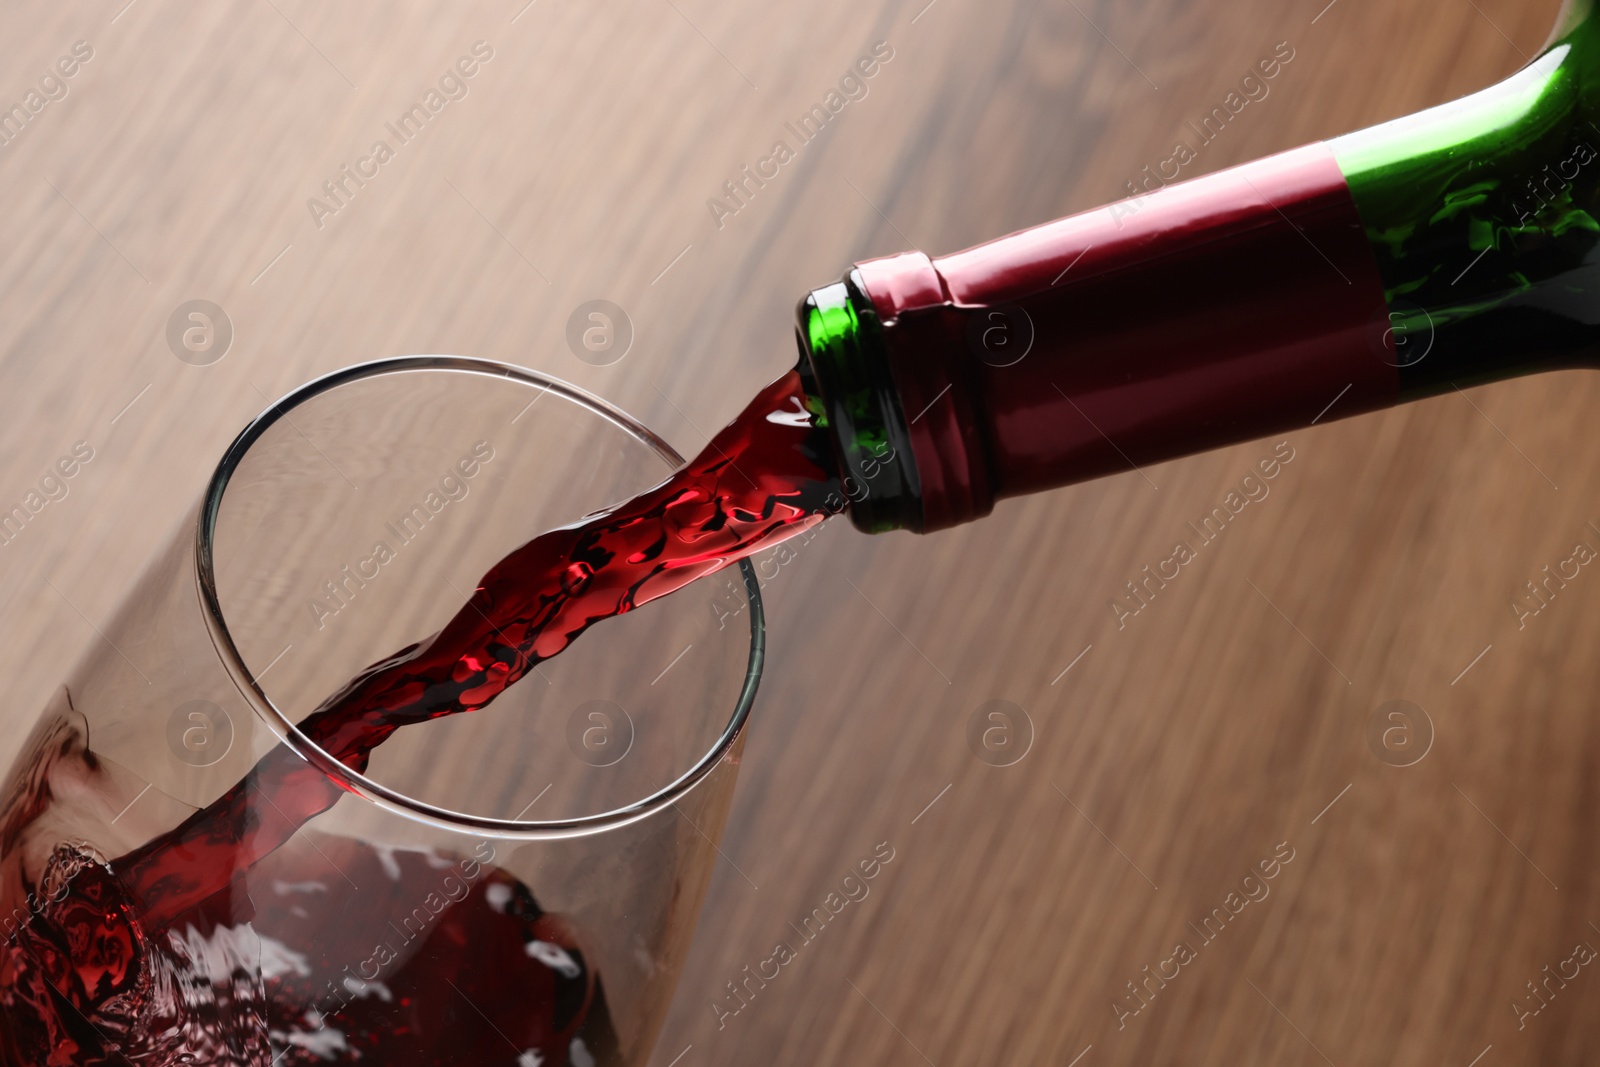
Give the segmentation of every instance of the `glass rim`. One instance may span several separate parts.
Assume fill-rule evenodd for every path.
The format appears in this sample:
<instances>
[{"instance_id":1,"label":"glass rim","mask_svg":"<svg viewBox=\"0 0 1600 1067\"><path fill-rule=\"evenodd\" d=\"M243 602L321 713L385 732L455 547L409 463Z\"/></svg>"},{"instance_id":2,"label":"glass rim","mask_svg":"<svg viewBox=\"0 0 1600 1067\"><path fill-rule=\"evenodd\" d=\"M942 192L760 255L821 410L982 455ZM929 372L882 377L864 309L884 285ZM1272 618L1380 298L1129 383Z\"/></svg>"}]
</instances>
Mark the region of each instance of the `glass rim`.
<instances>
[{"instance_id":1,"label":"glass rim","mask_svg":"<svg viewBox=\"0 0 1600 1067\"><path fill-rule=\"evenodd\" d=\"M284 416L307 401L348 383L387 374L426 371L454 371L505 379L555 393L604 418L643 443L675 470L687 461L661 437L608 401L551 376L500 361L452 355L411 355L359 363L322 375L287 393L252 419L228 446L206 485L196 524L195 577L208 633L234 684L249 705L292 750L346 790L383 809L409 819L456 832L473 831L503 839L548 840L586 836L626 826L664 810L706 778L734 746L748 719L762 675L765 651L764 613L755 571L747 558L739 561L750 611L751 641L744 680L732 714L713 746L679 777L638 801L609 811L562 820L508 820L455 811L410 797L342 764L305 735L267 696L236 647L218 598L213 561L213 541L222 501L233 475L253 444Z\"/></svg>"}]
</instances>

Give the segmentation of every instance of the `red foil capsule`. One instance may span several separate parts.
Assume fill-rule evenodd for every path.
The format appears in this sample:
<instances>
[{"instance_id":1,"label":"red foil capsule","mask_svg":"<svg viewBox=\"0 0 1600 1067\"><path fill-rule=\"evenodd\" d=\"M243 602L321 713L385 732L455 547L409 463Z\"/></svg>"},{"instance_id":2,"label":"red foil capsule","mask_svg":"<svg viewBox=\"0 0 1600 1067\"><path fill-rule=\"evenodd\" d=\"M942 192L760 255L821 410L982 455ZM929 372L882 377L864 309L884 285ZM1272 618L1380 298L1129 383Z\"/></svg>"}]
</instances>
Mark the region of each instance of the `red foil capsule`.
<instances>
[{"instance_id":1,"label":"red foil capsule","mask_svg":"<svg viewBox=\"0 0 1600 1067\"><path fill-rule=\"evenodd\" d=\"M1376 261L1343 174L1327 146L1318 143L1046 224L936 260L915 252L860 263L853 277L874 307L915 463L924 532L956 525L988 514L995 501L1395 404L1399 375L1385 296Z\"/></svg>"}]
</instances>

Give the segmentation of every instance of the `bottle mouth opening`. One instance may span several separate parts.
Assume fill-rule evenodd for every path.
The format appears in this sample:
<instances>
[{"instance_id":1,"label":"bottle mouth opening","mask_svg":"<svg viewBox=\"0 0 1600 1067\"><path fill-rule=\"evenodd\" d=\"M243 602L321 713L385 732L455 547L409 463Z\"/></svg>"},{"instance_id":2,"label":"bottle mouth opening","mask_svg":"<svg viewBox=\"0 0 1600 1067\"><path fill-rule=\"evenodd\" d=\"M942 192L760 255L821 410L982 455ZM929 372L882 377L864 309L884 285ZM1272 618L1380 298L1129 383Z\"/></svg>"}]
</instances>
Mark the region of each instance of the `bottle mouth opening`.
<instances>
[{"instance_id":1,"label":"bottle mouth opening","mask_svg":"<svg viewBox=\"0 0 1600 1067\"><path fill-rule=\"evenodd\" d=\"M924 526L920 481L902 405L885 355L882 329L874 306L862 289L854 271L847 280L812 291L797 306L797 341L801 357L800 370L807 389L820 395L852 524L863 532L876 533L899 529L922 532Z\"/></svg>"},{"instance_id":2,"label":"bottle mouth opening","mask_svg":"<svg viewBox=\"0 0 1600 1067\"><path fill-rule=\"evenodd\" d=\"M739 561L750 618L750 644L743 681L728 721L710 748L681 775L638 801L603 812L562 820L499 819L456 811L419 800L349 768L316 744L274 703L240 653L218 593L214 552L218 519L230 481L253 445L271 428L309 400L349 383L378 376L426 371L448 371L492 377L554 393L609 422L648 447L672 470L686 462L669 444L629 415L598 397L558 379L506 363L448 355L420 355L383 359L355 365L319 377L284 396L254 418L228 446L206 486L196 526L195 581L211 641L241 696L282 742L346 791L404 818L458 832L466 831L497 838L539 840L581 837L619 828L652 816L675 803L711 773L735 746L748 719L759 684L765 657L764 613L755 571L749 560Z\"/></svg>"}]
</instances>

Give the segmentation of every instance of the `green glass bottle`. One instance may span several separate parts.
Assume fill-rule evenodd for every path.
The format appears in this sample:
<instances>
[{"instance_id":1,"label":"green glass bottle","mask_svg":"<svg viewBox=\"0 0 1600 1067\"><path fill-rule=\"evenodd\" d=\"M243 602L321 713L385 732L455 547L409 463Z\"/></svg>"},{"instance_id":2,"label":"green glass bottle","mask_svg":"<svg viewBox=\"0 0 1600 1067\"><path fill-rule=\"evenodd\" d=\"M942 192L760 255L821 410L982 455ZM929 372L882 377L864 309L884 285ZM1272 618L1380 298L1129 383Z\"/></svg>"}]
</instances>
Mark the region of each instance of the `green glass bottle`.
<instances>
[{"instance_id":1,"label":"green glass bottle","mask_svg":"<svg viewBox=\"0 0 1600 1067\"><path fill-rule=\"evenodd\" d=\"M1550 44L1521 72L1469 97L1385 124L1185 182L1164 185L1152 175L1146 193L935 260L915 251L859 264L842 281L810 293L798 307L802 371L828 413L841 470L871 490L850 507L854 523L867 531L940 529L986 515L998 500L1498 379L1594 363L1600 339L1600 27L1593 0L1568 0Z\"/></svg>"}]
</instances>

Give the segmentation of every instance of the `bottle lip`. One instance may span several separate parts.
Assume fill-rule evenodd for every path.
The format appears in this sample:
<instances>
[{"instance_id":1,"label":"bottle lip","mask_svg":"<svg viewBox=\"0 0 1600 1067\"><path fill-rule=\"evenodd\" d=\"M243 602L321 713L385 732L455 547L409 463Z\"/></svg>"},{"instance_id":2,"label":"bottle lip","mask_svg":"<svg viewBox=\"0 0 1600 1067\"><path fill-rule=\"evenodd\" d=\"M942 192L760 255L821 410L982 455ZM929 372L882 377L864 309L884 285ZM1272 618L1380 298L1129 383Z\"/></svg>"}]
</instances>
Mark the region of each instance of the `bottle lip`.
<instances>
[{"instance_id":1,"label":"bottle lip","mask_svg":"<svg viewBox=\"0 0 1600 1067\"><path fill-rule=\"evenodd\" d=\"M478 358L447 355L416 355L381 359L353 365L312 380L273 403L247 425L225 451L204 492L196 521L194 575L205 621L212 643L238 691L282 742L343 789L379 807L412 820L455 832L472 832L500 839L553 840L587 836L620 828L666 810L704 780L732 752L745 727L756 696L765 660L765 620L756 574L748 559L738 562L750 610L751 640L744 679L733 709L717 740L691 767L647 797L609 811L562 820L506 820L450 810L411 797L346 766L315 743L269 698L236 646L217 592L213 547L216 525L230 480L252 445L272 426L305 401L353 381L385 374L448 370L505 379L560 395L616 424L650 446L670 469L682 466L684 459L663 439L607 401L556 378L510 364Z\"/></svg>"},{"instance_id":2,"label":"bottle lip","mask_svg":"<svg viewBox=\"0 0 1600 1067\"><path fill-rule=\"evenodd\" d=\"M921 487L902 404L889 367L885 342L875 305L865 293L858 271L853 270L843 280L811 291L796 307L797 341L801 356L799 368L808 391L820 397L851 522L858 529L871 534L900 529L922 532L925 528Z\"/></svg>"}]
</instances>

